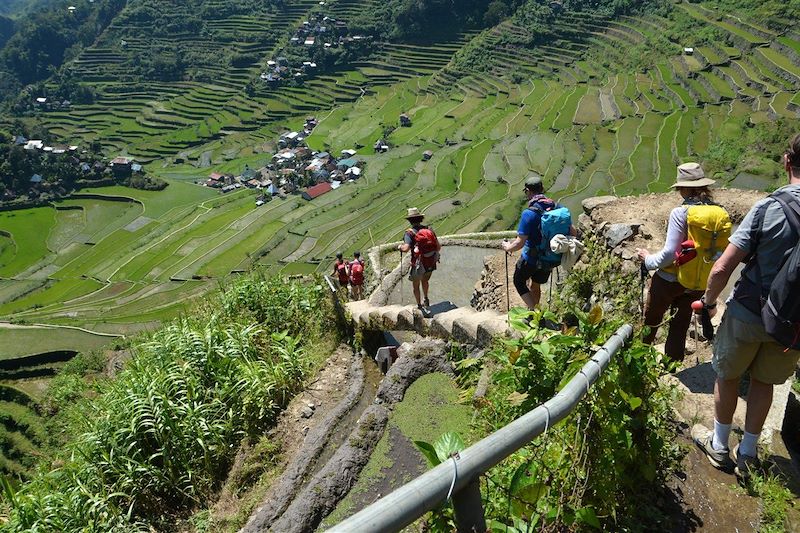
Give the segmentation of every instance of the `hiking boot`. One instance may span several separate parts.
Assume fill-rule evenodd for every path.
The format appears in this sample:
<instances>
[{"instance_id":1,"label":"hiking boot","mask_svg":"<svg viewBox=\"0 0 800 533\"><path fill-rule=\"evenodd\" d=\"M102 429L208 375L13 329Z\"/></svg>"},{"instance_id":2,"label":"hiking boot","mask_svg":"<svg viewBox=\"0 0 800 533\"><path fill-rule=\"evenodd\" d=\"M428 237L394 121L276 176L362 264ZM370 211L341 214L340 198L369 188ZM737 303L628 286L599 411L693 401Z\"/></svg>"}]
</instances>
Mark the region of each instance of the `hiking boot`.
<instances>
[{"instance_id":1,"label":"hiking boot","mask_svg":"<svg viewBox=\"0 0 800 533\"><path fill-rule=\"evenodd\" d=\"M426 297L425 297L423 302L423 306L426 308L429 308L430 306L430 302L428 298Z\"/></svg>"},{"instance_id":2,"label":"hiking boot","mask_svg":"<svg viewBox=\"0 0 800 533\"><path fill-rule=\"evenodd\" d=\"M431 314L430 309L429 309L425 306L421 304L418 304L418 308L424 318L430 318Z\"/></svg>"},{"instance_id":3,"label":"hiking boot","mask_svg":"<svg viewBox=\"0 0 800 533\"><path fill-rule=\"evenodd\" d=\"M733 465L730 457L729 447L726 447L721 450L714 449L712 445L713 435L713 431L700 424L697 424L692 427L691 434L693 441L701 451L705 454L712 466L719 469L728 469Z\"/></svg>"},{"instance_id":4,"label":"hiking boot","mask_svg":"<svg viewBox=\"0 0 800 533\"><path fill-rule=\"evenodd\" d=\"M760 463L759 458L748 455L739 453L739 444L734 449L733 454L736 465L734 471L735 474L739 480L743 483L747 482L750 478L753 472L757 472L760 468Z\"/></svg>"}]
</instances>

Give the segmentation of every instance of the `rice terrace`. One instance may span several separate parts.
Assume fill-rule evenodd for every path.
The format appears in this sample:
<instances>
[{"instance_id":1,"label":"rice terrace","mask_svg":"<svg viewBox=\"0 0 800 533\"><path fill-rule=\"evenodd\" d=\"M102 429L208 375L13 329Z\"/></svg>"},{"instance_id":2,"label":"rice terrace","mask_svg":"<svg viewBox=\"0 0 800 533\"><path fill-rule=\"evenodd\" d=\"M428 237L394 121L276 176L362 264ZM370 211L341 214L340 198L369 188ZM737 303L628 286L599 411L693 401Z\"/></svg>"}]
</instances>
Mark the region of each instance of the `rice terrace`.
<instances>
[{"instance_id":1,"label":"rice terrace","mask_svg":"<svg viewBox=\"0 0 800 533\"><path fill-rule=\"evenodd\" d=\"M451 322L443 341L409 340L408 352L427 363L431 376L408 382L394 401L386 381L368 373L361 387L383 399L389 411L363 474L331 497L330 509L296 485L282 509L268 497L289 470L290 439L297 450L317 431L311 411L344 401L352 356L383 344L370 336L379 330L433 332L439 323L404 322L389 287L382 302L375 299L402 256L385 245L403 240L407 209L417 207L447 246L488 249L517 228L526 178L541 175L547 194L571 209L573 219L595 216L581 204L586 198L656 194L648 203L658 212L682 162L696 161L723 187L768 193L785 184L782 157L787 139L800 130L800 8L795 1L715 0L452 0L19 0L0 7L0 366L0 470L6 495L0 501L0 531L158 531L314 530L331 527L428 468L415 447L454 431L472 444L555 394L576 370L623 322L638 320L638 286L616 262L633 258L598 244L586 251L598 264L569 280L554 307L591 286L608 288L580 313L583 348L552 344L553 354L582 349L588 355L530 369L529 379L506 373L478 400L468 400L504 362L512 366L521 351L490 339L514 328L508 294L482 309L464 349ZM667 509L668 490L648 495L653 514L630 503L638 483L659 484L680 461L678 423L666 414L678 400L662 390L656 355L637 345L629 350L644 377L637 381L621 363L612 363L590 405L552 437L485 476L491 492L505 483L521 493L484 502L490 531L642 530L693 531L749 525L751 530L780 531L799 528L797 481L767 475L729 522L687 519L691 496ZM368 255L367 299L372 307L335 314L325 280L338 251L351 258L356 250ZM583 430L607 450L641 446L641 456L616 457L617 470L586 489L582 476L611 466L582 454L571 470L554 445L568 449ZM179 401L127 404L126 394L154 390L177 372L186 372L156 392L169 395L178 382L218 418L183 430L178 421L212 416ZM308 484L354 439L364 415L337 421L338 445L299 476ZM553 460L550 477L585 489L570 494L519 480L524 462L531 477L535 453ZM466 294L491 270L488 262L447 279L448 265L432 278L433 295L442 284L461 285ZM602 409L619 410L618 433L604 440L591 429ZM444 531L454 527L452 510L440 508L413 527ZM588 310L606 300L620 309L602 322ZM50 458L71 441L85 451L59 458L49 478ZM631 394L610 407L608 383L614 379ZM438 410L429 425L412 423L419 405ZM123 461L104 451L107 444L142 451ZM176 426L134 434L162 415ZM486 364L470 349L507 354ZM533 371L552 374L552 390L534 380ZM439 349L454 365L447 373L432 353ZM642 463L627 487L621 468ZM322 509L317 517L297 518L301 506ZM172 462L161 455L185 444L187 451ZM387 476L392 464L409 468L406 477ZM659 438L636 440L643 426ZM49 492L66 494L57 504L47 499ZM309 393L319 384L323 407ZM653 213L629 212L628 223ZM267 372L260 349L276 367ZM202 444L201 426L214 436Z\"/></svg>"}]
</instances>

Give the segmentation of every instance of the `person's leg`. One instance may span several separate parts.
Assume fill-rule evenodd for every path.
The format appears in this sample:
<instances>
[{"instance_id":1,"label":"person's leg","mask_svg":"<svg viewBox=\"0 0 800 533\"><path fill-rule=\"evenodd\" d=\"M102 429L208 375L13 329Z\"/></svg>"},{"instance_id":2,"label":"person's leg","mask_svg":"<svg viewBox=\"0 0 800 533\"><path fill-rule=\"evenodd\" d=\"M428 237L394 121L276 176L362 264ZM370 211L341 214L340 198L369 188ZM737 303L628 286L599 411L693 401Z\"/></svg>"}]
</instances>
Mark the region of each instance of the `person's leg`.
<instances>
[{"instance_id":1,"label":"person's leg","mask_svg":"<svg viewBox=\"0 0 800 533\"><path fill-rule=\"evenodd\" d=\"M738 402L738 390L740 378L737 377L732 379L725 379L717 378L714 389L715 411L715 419L721 424L728 425L732 423L733 416Z\"/></svg>"},{"instance_id":2,"label":"person's leg","mask_svg":"<svg viewBox=\"0 0 800 533\"><path fill-rule=\"evenodd\" d=\"M421 281L424 298L426 302L430 299L428 297L429 289L429 281L431 277L432 273L433 272L427 272L423 277Z\"/></svg>"},{"instance_id":3,"label":"person's leg","mask_svg":"<svg viewBox=\"0 0 800 533\"><path fill-rule=\"evenodd\" d=\"M513 276L513 283L518 293L528 309L533 310L541 295L535 296L532 292L534 289L539 290L538 284L533 283L529 288L528 281L530 278L529 265L524 259L520 258L517 262Z\"/></svg>"},{"instance_id":4,"label":"person's leg","mask_svg":"<svg viewBox=\"0 0 800 533\"><path fill-rule=\"evenodd\" d=\"M714 444L717 449L728 446L728 439L734 414L738 401L739 382L741 377L751 366L759 350L760 345L752 334L752 324L745 323L730 316L726 313L718 330L715 339L712 366L717 374L717 379L715 383L715 435Z\"/></svg>"},{"instance_id":5,"label":"person's leg","mask_svg":"<svg viewBox=\"0 0 800 533\"><path fill-rule=\"evenodd\" d=\"M659 325L662 323L665 313L669 308L672 301L672 289L669 282L656 273L652 277L645 309L644 324L649 327L649 331L642 339L645 344L652 344L657 334Z\"/></svg>"},{"instance_id":6,"label":"person's leg","mask_svg":"<svg viewBox=\"0 0 800 533\"><path fill-rule=\"evenodd\" d=\"M421 279L414 279L412 282L413 293L417 304L419 306L421 305L420 286Z\"/></svg>"},{"instance_id":7,"label":"person's leg","mask_svg":"<svg viewBox=\"0 0 800 533\"><path fill-rule=\"evenodd\" d=\"M745 431L754 434L760 434L771 406L773 397L773 384L762 382L751 376L747 399L747 407L745 425Z\"/></svg>"},{"instance_id":8,"label":"person's leg","mask_svg":"<svg viewBox=\"0 0 800 533\"><path fill-rule=\"evenodd\" d=\"M528 309L533 310L539 303L541 299L541 285L531 280L529 288L529 292L525 295L521 296L526 305Z\"/></svg>"},{"instance_id":9,"label":"person's leg","mask_svg":"<svg viewBox=\"0 0 800 533\"><path fill-rule=\"evenodd\" d=\"M776 343L766 332L761 324L749 324L749 336L761 342L750 368L751 379L747 399L747 408L745 424L745 432L739 450L740 454L754 458L758 456L757 443L765 421L772 403L774 385L782 384L795 373L800 352L795 350L787 352L784 347Z\"/></svg>"},{"instance_id":10,"label":"person's leg","mask_svg":"<svg viewBox=\"0 0 800 533\"><path fill-rule=\"evenodd\" d=\"M694 291L688 292L684 291L673 300L671 307L672 315L670 322L665 347L665 353L672 361L683 361L685 354L685 347L687 332L691 324L692 320L693 311L690 306L692 302L701 298L704 292L699 291Z\"/></svg>"}]
</instances>

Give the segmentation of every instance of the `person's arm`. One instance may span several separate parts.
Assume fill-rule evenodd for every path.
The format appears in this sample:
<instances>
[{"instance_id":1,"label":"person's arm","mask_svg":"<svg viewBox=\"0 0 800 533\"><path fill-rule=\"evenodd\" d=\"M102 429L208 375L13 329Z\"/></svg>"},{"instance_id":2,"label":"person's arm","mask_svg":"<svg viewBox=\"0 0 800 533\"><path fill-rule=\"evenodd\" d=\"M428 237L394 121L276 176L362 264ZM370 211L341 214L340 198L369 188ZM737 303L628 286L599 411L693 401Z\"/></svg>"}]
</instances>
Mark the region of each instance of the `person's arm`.
<instances>
[{"instance_id":1,"label":"person's arm","mask_svg":"<svg viewBox=\"0 0 800 533\"><path fill-rule=\"evenodd\" d=\"M512 241L503 241L501 244L503 250L508 253L513 252L519 250L523 248L528 238L528 235L519 235Z\"/></svg>"},{"instance_id":2,"label":"person's arm","mask_svg":"<svg viewBox=\"0 0 800 533\"><path fill-rule=\"evenodd\" d=\"M728 284L731 276L737 267L747 255L748 251L739 248L733 244L729 244L726 248L719 260L717 260L712 268L708 279L707 288L703 297L706 306L713 306L708 308L712 317L716 312L716 304L720 294Z\"/></svg>"},{"instance_id":3,"label":"person's arm","mask_svg":"<svg viewBox=\"0 0 800 533\"><path fill-rule=\"evenodd\" d=\"M686 238L687 230L687 210L682 208L677 208L672 211L669 221L665 245L657 254L651 254L647 249L637 249L637 255L644 263L645 267L649 270L654 270L666 267L673 263L675 259L674 255L680 246L680 243Z\"/></svg>"},{"instance_id":4,"label":"person's arm","mask_svg":"<svg viewBox=\"0 0 800 533\"><path fill-rule=\"evenodd\" d=\"M410 251L413 241L410 235L406 232L404 233L403 242L398 246L398 250L402 253L406 253Z\"/></svg>"},{"instance_id":5,"label":"person's arm","mask_svg":"<svg viewBox=\"0 0 800 533\"><path fill-rule=\"evenodd\" d=\"M520 222L518 226L517 235L515 239L511 241L503 241L501 244L502 249L507 253L513 252L522 249L527 241L529 233L535 223L536 213L529 209L525 209L521 215Z\"/></svg>"}]
</instances>

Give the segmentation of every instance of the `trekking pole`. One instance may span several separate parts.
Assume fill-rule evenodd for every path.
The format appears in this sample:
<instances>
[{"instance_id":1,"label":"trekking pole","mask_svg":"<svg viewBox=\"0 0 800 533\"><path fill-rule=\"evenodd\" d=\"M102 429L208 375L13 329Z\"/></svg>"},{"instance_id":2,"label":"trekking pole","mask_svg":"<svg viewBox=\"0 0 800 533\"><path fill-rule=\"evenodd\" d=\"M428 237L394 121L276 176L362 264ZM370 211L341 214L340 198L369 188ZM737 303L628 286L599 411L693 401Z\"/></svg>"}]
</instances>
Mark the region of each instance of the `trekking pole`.
<instances>
[{"instance_id":1,"label":"trekking pole","mask_svg":"<svg viewBox=\"0 0 800 533\"><path fill-rule=\"evenodd\" d=\"M693 312L694 333L695 337L695 352L696 364L699 364L699 336L698 319L698 314Z\"/></svg>"},{"instance_id":2,"label":"trekking pole","mask_svg":"<svg viewBox=\"0 0 800 533\"><path fill-rule=\"evenodd\" d=\"M508 260L509 252L505 251L505 270L506 290L507 312L507 314L510 310L510 304L509 283L508 264ZM504 241L505 243L505 238Z\"/></svg>"},{"instance_id":3,"label":"trekking pole","mask_svg":"<svg viewBox=\"0 0 800 533\"><path fill-rule=\"evenodd\" d=\"M404 276L403 271L403 252L404 251L400 250L400 262L399 266L400 276L400 305L404 305L403 279Z\"/></svg>"},{"instance_id":4,"label":"trekking pole","mask_svg":"<svg viewBox=\"0 0 800 533\"><path fill-rule=\"evenodd\" d=\"M640 289L641 287L640 296L640 308L641 318L644 322L644 299L645 285L645 281L649 274L645 266L644 262L640 262Z\"/></svg>"}]
</instances>

